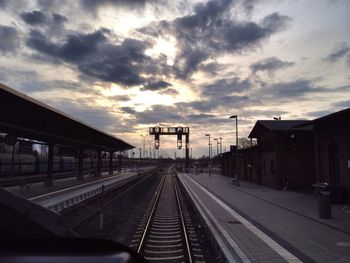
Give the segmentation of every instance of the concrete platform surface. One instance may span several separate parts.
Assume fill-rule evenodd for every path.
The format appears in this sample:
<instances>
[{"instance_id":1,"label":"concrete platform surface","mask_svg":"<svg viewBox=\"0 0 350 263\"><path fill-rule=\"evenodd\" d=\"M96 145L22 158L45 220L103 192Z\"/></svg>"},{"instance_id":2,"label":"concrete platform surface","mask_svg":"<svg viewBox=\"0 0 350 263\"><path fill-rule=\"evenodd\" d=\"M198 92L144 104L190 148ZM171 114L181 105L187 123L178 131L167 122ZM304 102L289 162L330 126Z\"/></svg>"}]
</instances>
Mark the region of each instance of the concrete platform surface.
<instances>
[{"instance_id":1,"label":"concrete platform surface","mask_svg":"<svg viewBox=\"0 0 350 263\"><path fill-rule=\"evenodd\" d=\"M333 208L333 219L317 219L317 204L314 196L285 191L279 191L241 181L241 187L234 186L229 178L215 173L210 177L206 174L179 174L180 179L207 218L208 223L212 226L214 233L228 260L234 262L350 262L350 235L348 231L350 223L350 215L340 206Z\"/></svg>"},{"instance_id":2,"label":"concrete platform surface","mask_svg":"<svg viewBox=\"0 0 350 263\"><path fill-rule=\"evenodd\" d=\"M102 173L102 176L98 177L86 177L82 180L77 180L75 177L56 180L54 182L54 186L49 187L45 186L43 182L35 183L31 184L29 187L25 188L17 186L13 187L9 187L6 189L14 193L51 210L58 212L75 204L102 192L102 185L106 189L130 179L136 177L139 173L135 171L126 170L119 173L115 172L112 176L107 173ZM146 171L152 169L152 166L144 169Z\"/></svg>"}]
</instances>

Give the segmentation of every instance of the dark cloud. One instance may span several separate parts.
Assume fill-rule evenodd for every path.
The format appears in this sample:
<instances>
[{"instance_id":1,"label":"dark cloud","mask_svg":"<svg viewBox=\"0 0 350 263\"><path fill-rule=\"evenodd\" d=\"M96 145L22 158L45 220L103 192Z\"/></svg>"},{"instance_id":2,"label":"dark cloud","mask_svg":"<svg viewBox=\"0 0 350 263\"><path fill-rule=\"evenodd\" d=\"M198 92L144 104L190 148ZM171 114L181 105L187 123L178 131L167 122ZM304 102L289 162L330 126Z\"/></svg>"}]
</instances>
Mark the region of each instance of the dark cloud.
<instances>
[{"instance_id":1,"label":"dark cloud","mask_svg":"<svg viewBox=\"0 0 350 263\"><path fill-rule=\"evenodd\" d=\"M225 68L226 70L227 65L220 64L215 62L210 62L212 63L203 64L203 63L198 66L198 70L203 71L212 75L218 75L218 72L222 72Z\"/></svg>"},{"instance_id":2,"label":"dark cloud","mask_svg":"<svg viewBox=\"0 0 350 263\"><path fill-rule=\"evenodd\" d=\"M120 44L115 44L108 40L109 31L105 29L101 29L92 33L84 34L78 33L67 36L64 42L59 43L55 43L51 41L38 31L32 30L27 41L28 46L42 53L62 60L70 63L76 66L78 70L86 75L108 82L112 82L122 84L127 86L142 85L148 85L150 81L155 82L154 77L149 80L141 76L142 73L157 75L158 74L165 74L166 66L163 67L165 58L154 59L144 54L147 48L150 47L150 43L134 39L128 38L124 39ZM158 85L165 85L159 81Z\"/></svg>"},{"instance_id":3,"label":"dark cloud","mask_svg":"<svg viewBox=\"0 0 350 263\"><path fill-rule=\"evenodd\" d=\"M146 4L146 0L80 0L82 6L87 10L91 12L96 12L99 7L104 6L111 5L109 6L126 7L134 8L137 7L142 7Z\"/></svg>"},{"instance_id":4,"label":"dark cloud","mask_svg":"<svg viewBox=\"0 0 350 263\"><path fill-rule=\"evenodd\" d=\"M33 11L31 12L22 12L20 15L23 21L30 25L41 25L46 23L47 22L47 18L42 12L38 11Z\"/></svg>"},{"instance_id":5,"label":"dark cloud","mask_svg":"<svg viewBox=\"0 0 350 263\"><path fill-rule=\"evenodd\" d=\"M169 95L174 96L178 95L179 93L176 89L170 88L169 88L159 91L159 94L165 95Z\"/></svg>"},{"instance_id":6,"label":"dark cloud","mask_svg":"<svg viewBox=\"0 0 350 263\"><path fill-rule=\"evenodd\" d=\"M266 71L270 73L272 73L278 70L293 66L294 64L295 66L295 62L282 61L276 57L271 57L259 61L251 65L250 64L250 69L251 69L253 73L255 73L259 71Z\"/></svg>"},{"instance_id":7,"label":"dark cloud","mask_svg":"<svg viewBox=\"0 0 350 263\"><path fill-rule=\"evenodd\" d=\"M67 17L64 16L60 14L56 13L54 13L53 16L53 20L54 24L58 24L61 25L67 22L68 22L68 21Z\"/></svg>"},{"instance_id":8,"label":"dark cloud","mask_svg":"<svg viewBox=\"0 0 350 263\"><path fill-rule=\"evenodd\" d=\"M255 92L255 95L258 96L266 101L270 99L282 101L292 101L296 99L301 99L309 95L315 96L326 93L329 94L345 94L350 92L350 85L339 86L332 88L327 88L322 86L318 86L314 84L309 80L303 79L299 79L289 82L282 82L271 84L261 83L261 88Z\"/></svg>"},{"instance_id":9,"label":"dark cloud","mask_svg":"<svg viewBox=\"0 0 350 263\"><path fill-rule=\"evenodd\" d=\"M251 86L251 83L249 79L246 79L242 80L237 77L233 77L235 78L230 78L220 79L210 84L202 86L201 89L202 96L214 98L231 95L233 93L235 93L249 90Z\"/></svg>"},{"instance_id":10,"label":"dark cloud","mask_svg":"<svg viewBox=\"0 0 350 263\"><path fill-rule=\"evenodd\" d=\"M130 100L130 96L126 95L116 95L112 96L110 96L106 97L110 100L117 101L122 101L124 102Z\"/></svg>"},{"instance_id":11,"label":"dark cloud","mask_svg":"<svg viewBox=\"0 0 350 263\"><path fill-rule=\"evenodd\" d=\"M328 91L330 90L323 87L314 87L311 82L311 81L303 79L299 79L294 81L288 82L281 82L270 85L263 86L259 92L260 96L267 98L273 98L288 99L297 97L301 97L307 94L314 93L319 93Z\"/></svg>"},{"instance_id":12,"label":"dark cloud","mask_svg":"<svg viewBox=\"0 0 350 263\"><path fill-rule=\"evenodd\" d=\"M5 0L0 0L0 6L1 8L5 8L7 4L7 1Z\"/></svg>"},{"instance_id":13,"label":"dark cloud","mask_svg":"<svg viewBox=\"0 0 350 263\"><path fill-rule=\"evenodd\" d=\"M136 113L136 109L135 111L134 108L130 107L121 107L120 110L125 113L131 114L132 115Z\"/></svg>"},{"instance_id":14,"label":"dark cloud","mask_svg":"<svg viewBox=\"0 0 350 263\"><path fill-rule=\"evenodd\" d=\"M233 1L229 0L223 0L219 1L211 1L197 4L194 9L194 13L190 15L178 18L171 22L163 21L158 25L162 29L143 29L143 33L149 33L153 35L160 34L174 34L178 42L180 52L175 62L175 69L178 77L186 78L198 69L199 65L213 54L222 54L226 52L239 52L256 46L273 34L285 28L290 19L277 13L274 13L264 18L258 23L247 21L239 21L230 17L230 11L233 5Z\"/></svg>"},{"instance_id":15,"label":"dark cloud","mask_svg":"<svg viewBox=\"0 0 350 263\"><path fill-rule=\"evenodd\" d=\"M81 34L69 35L65 43L61 44L57 44L50 41L40 32L36 30L31 30L27 41L27 45L32 48L48 55L55 57L60 58L67 61L78 61L82 59L86 56L90 54L95 52L98 44L105 41L106 39L103 33L103 29L90 34Z\"/></svg>"},{"instance_id":16,"label":"dark cloud","mask_svg":"<svg viewBox=\"0 0 350 263\"><path fill-rule=\"evenodd\" d=\"M328 56L324 58L327 62L332 63L336 62L347 55L350 51L350 47L345 42L341 42L341 43L336 44L336 46L333 50Z\"/></svg>"},{"instance_id":17,"label":"dark cloud","mask_svg":"<svg viewBox=\"0 0 350 263\"><path fill-rule=\"evenodd\" d=\"M161 80L160 81L150 80L152 81L147 81L147 82L143 88L140 90L149 90L153 91L166 89L167 88L173 85L165 81Z\"/></svg>"},{"instance_id":18,"label":"dark cloud","mask_svg":"<svg viewBox=\"0 0 350 263\"><path fill-rule=\"evenodd\" d=\"M0 53L5 55L11 53L15 52L20 45L20 38L18 32L14 27L6 26L1 26L0 24Z\"/></svg>"},{"instance_id":19,"label":"dark cloud","mask_svg":"<svg viewBox=\"0 0 350 263\"><path fill-rule=\"evenodd\" d=\"M74 3L75 1L74 2L66 0L36 0L38 7L42 12L52 11L56 12L61 9L64 9L68 4L70 8Z\"/></svg>"}]
</instances>

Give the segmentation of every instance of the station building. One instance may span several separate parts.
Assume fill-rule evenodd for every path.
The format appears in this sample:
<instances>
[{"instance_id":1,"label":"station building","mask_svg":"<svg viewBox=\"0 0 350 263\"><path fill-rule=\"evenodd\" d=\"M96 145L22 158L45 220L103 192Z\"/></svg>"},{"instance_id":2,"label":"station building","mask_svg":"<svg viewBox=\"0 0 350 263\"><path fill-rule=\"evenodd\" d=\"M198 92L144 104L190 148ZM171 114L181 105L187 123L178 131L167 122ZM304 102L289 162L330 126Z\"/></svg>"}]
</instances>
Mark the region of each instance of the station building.
<instances>
[{"instance_id":1,"label":"station building","mask_svg":"<svg viewBox=\"0 0 350 263\"><path fill-rule=\"evenodd\" d=\"M310 122L306 120L258 120L249 135L249 138L256 138L258 146L257 150L259 158L257 166L260 168L257 174L257 182L263 185L279 189L285 188L288 189L297 189L310 188L315 181L315 177L314 144L312 125L306 125ZM305 125L304 127L296 127L300 125Z\"/></svg>"},{"instance_id":2,"label":"station building","mask_svg":"<svg viewBox=\"0 0 350 263\"><path fill-rule=\"evenodd\" d=\"M318 182L326 182L330 184L333 189L332 194L333 202L343 203L346 200L347 196L350 197L350 108L313 120L312 123L314 131L315 159L315 167Z\"/></svg>"},{"instance_id":3,"label":"station building","mask_svg":"<svg viewBox=\"0 0 350 263\"><path fill-rule=\"evenodd\" d=\"M257 145L247 148L238 150L238 171L240 179L278 189L302 190L307 189L312 189L312 184L319 182L327 182L331 187L332 203L344 203L350 196L350 108L310 121L306 120L258 120L249 134L249 138L257 140ZM235 146L230 151L222 154L222 174L234 177L235 173Z\"/></svg>"}]
</instances>

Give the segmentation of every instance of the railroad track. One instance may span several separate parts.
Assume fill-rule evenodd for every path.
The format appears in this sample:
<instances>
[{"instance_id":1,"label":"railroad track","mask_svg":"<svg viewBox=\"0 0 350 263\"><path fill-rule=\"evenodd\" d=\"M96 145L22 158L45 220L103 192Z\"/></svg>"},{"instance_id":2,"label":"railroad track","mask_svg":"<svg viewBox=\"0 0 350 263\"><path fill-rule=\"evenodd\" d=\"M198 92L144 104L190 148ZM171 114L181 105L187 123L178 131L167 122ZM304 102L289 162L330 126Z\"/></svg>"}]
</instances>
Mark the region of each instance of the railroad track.
<instances>
[{"instance_id":1,"label":"railroad track","mask_svg":"<svg viewBox=\"0 0 350 263\"><path fill-rule=\"evenodd\" d=\"M134 249L143 256L150 262L205 262L203 254L197 236L187 209L182 203L180 197L174 170L172 165L164 175L159 185L154 199L147 210L131 242L130 247Z\"/></svg>"},{"instance_id":2,"label":"railroad track","mask_svg":"<svg viewBox=\"0 0 350 263\"><path fill-rule=\"evenodd\" d=\"M100 217L101 213L105 207L107 207L114 202L120 197L126 193L130 191L142 183L148 178L159 171L155 170L141 177L137 177L133 179L128 180L119 184L105 192L89 199L83 202L73 206L67 209L62 211L61 214L66 218L66 223L71 231L75 233L78 237L79 235L77 229L91 220L97 217Z\"/></svg>"}]
</instances>

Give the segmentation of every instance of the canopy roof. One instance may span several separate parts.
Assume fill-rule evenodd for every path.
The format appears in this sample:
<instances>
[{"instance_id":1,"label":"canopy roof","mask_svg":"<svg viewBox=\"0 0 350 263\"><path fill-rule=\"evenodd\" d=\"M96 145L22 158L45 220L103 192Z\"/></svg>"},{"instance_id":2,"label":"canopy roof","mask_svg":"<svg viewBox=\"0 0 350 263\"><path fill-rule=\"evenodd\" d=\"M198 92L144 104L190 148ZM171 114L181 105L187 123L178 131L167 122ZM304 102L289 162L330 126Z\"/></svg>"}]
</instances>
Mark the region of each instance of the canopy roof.
<instances>
[{"instance_id":1,"label":"canopy roof","mask_svg":"<svg viewBox=\"0 0 350 263\"><path fill-rule=\"evenodd\" d=\"M0 83L0 132L8 133L14 136L19 137L60 144L64 144L87 147L103 150L114 151L120 151L135 148L133 146L120 139L80 121L64 113L8 87Z\"/></svg>"}]
</instances>

